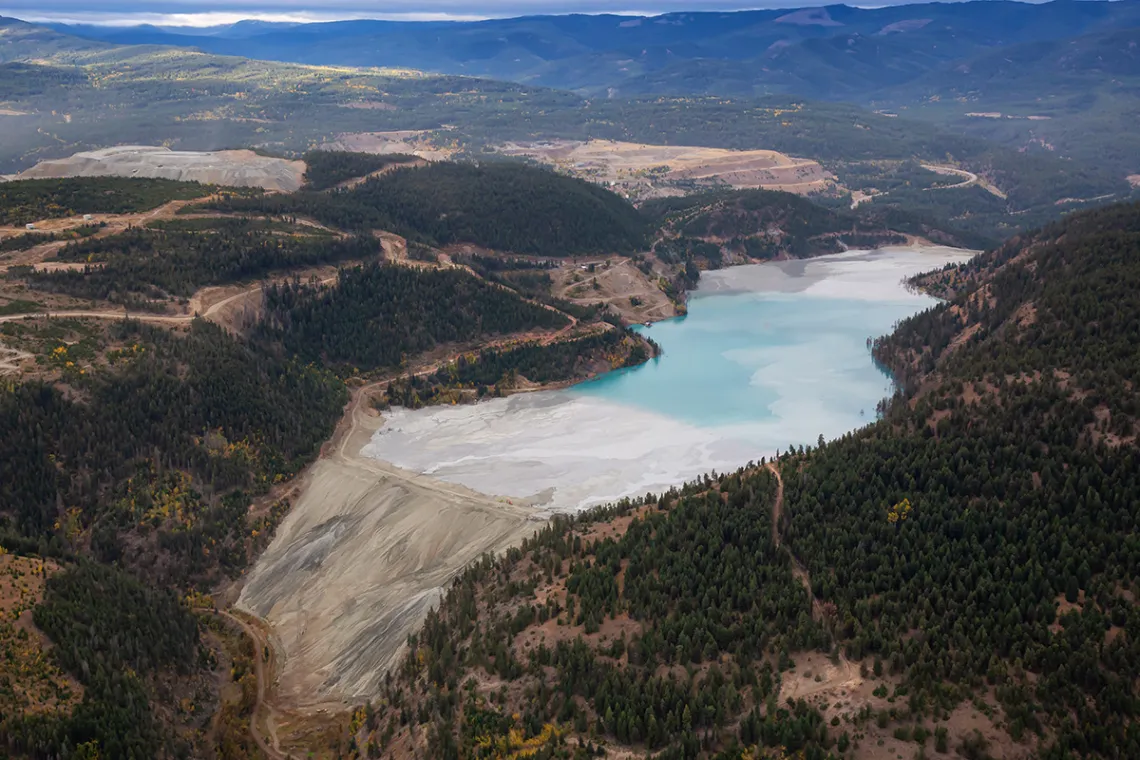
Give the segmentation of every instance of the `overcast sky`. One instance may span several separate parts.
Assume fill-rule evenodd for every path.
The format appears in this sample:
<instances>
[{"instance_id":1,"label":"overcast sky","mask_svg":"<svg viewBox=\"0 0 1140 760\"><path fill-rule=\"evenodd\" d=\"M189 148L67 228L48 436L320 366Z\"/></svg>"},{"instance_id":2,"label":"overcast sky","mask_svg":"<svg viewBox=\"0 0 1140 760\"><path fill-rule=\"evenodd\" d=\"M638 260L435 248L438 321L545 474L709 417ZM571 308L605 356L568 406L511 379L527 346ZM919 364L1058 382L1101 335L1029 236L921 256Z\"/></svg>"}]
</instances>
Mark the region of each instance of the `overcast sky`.
<instances>
[{"instance_id":1,"label":"overcast sky","mask_svg":"<svg viewBox=\"0 0 1140 760\"><path fill-rule=\"evenodd\" d=\"M323 0L135 0L0 0L0 15L14 16L30 21L55 21L110 24L208 25L230 23L243 19L282 21L321 21L356 18L421 20L443 19L464 20L545 13L604 12L648 15L681 10L735 10L751 8L775 8L830 4L833 0L689 0ZM848 0L851 5L876 6L902 4L901 0Z\"/></svg>"}]
</instances>

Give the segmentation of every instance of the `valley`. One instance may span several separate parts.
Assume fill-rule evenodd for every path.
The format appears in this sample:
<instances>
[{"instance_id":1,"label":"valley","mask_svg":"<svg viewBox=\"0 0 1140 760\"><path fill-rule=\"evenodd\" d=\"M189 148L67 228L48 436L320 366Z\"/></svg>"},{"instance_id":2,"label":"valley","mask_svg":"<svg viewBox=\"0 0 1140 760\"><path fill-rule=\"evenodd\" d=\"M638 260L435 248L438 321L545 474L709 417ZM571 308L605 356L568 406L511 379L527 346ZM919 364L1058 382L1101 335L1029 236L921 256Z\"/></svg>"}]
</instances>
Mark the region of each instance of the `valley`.
<instances>
[{"instance_id":1,"label":"valley","mask_svg":"<svg viewBox=\"0 0 1140 760\"><path fill-rule=\"evenodd\" d=\"M293 18L201 26L125 25L0 20L0 756L17 759L644 760L1112 760L1140 756L1140 561L1136 540L1140 235L1136 1L951 4L672 12L642 16L581 13L443 21Z\"/></svg>"},{"instance_id":2,"label":"valley","mask_svg":"<svg viewBox=\"0 0 1140 760\"><path fill-rule=\"evenodd\" d=\"M483 317L487 335L464 337L425 312L422 327L452 337L433 348L420 342L414 363L396 362L360 343L323 340L315 360L342 373L307 402L332 437L292 466L271 464L276 458L224 426L186 443L238 466L229 482L244 468L270 468L249 484L255 495L237 527L213 521L232 520L241 492L212 497L180 489L205 477L190 467L171 481L159 472L163 458L141 457L151 473L131 475L163 509L141 506L143 534L114 518L121 508L92 493L88 514L73 513L66 551L86 551L98 534L102 553L155 536L165 545L183 533L208 547L227 544L187 565L194 585L218 586L214 604L231 604L266 621L255 646L274 650L246 687L241 701L220 694L226 729L278 754L315 744L307 733L322 710L338 715L383 691L382 674L401 663L406 641L462 569L484 555L505 551L540 529L553 511L582 507L549 485L467 488L448 474L426 475L415 465L386 463L401 457L374 450L378 431L407 413L386 406L470 402L483 397L510 397L465 408L489 411L503 401L528 405L575 381L649 359L658 348L622 327L622 321L646 322L672 318L684 306L684 289L666 291L691 259L646 259L644 254L539 259L470 244L433 248L419 232L410 239L379 229L366 236L269 207L292 197L189 184L158 185L140 196L132 179L15 180L9 188L35 188L49 207L70 193L55 219L36 219L34 232L13 225L2 240L21 241L5 262L4 294L8 313L0 317L7 379L104 395L118 382L143 382L180 343L248 341L282 341L284 349L304 357L310 348L299 324L291 334L274 331L282 319L300 320L310 295L366 287L475 287L450 302L500 309L513 298L531 324L496 331L490 310ZM340 165L375 174L371 158L312 154L307 179L342 186ZM218 656L241 661L250 630L224 615L212 644ZM312 204L310 213L333 224L374 183L388 181L384 174L340 189L328 209ZM660 487L712 466L700 456L678 460ZM415 304L395 302L396 311L362 333L396 341L385 321L415 312ZM135 560L166 568L171 561L157 545ZM515 182L513 174L469 175L464 182ZM256 265L258 249L272 243L277 264ZM163 263L175 258L199 250L172 274ZM345 411L333 414L341 383L348 390ZM75 209L113 208L128 212L66 215ZM166 729L188 738L189 724L164 722ZM612 216L615 233L631 221L615 208ZM199 373L210 371L189 360L191 393ZM261 557L235 584L244 557ZM91 290L114 271L114 290ZM315 260L303 252L310 241L323 247ZM777 205L796 196L772 193L764 200ZM578 181L564 179L562 192L580 193ZM590 478L587 494L612 487ZM683 425L663 435L683 441ZM574 214L574 204L562 202L559 214ZM531 482L561 482L540 473ZM581 481L582 471L569 469L566 476ZM338 717L325 729L344 730ZM242 269L224 264L239 255ZM63 236L40 244L36 236Z\"/></svg>"}]
</instances>

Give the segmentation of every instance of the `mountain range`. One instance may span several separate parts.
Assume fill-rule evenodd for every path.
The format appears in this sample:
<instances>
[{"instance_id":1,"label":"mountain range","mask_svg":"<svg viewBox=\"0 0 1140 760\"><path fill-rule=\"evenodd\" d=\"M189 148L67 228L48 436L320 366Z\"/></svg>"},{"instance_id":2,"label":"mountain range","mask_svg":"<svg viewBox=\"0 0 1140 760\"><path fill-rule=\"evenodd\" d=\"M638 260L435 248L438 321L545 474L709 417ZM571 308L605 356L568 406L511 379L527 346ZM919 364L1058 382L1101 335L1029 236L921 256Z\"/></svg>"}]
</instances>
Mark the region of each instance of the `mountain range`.
<instances>
[{"instance_id":1,"label":"mountain range","mask_svg":"<svg viewBox=\"0 0 1140 760\"><path fill-rule=\"evenodd\" d=\"M610 15L533 16L472 22L345 21L307 24L287 24L247 21L209 28L54 25L80 46L170 46L216 54L292 63L411 69L432 73L489 78L573 92L589 100L693 96L750 99L773 95L841 102L937 124L942 130L985 138L1019 151L1049 153L1125 176L1140 174L1140 132L1130 127L1140 121L1140 0L1057 0L1044 4L983 0L977 2L920 4L868 9L845 6L730 12L672 13L649 17Z\"/></svg>"},{"instance_id":2,"label":"mountain range","mask_svg":"<svg viewBox=\"0 0 1140 760\"><path fill-rule=\"evenodd\" d=\"M870 9L845 6L733 12L673 13L651 17L608 15L534 16L473 22L344 21L307 24L271 24L248 22L202 29L55 25L68 34L120 44L164 44L260 59L315 64L414 68L430 72L497 78L594 94L684 94L755 95L788 93L810 98L861 100L924 77L971 80L975 66L963 64L994 50L1140 27L1140 2L1129 0L1114 2L1060 0L1042 5L996 0L978 2L920 4ZM1134 48L1124 48L1112 56L1131 75L1138 73Z\"/></svg>"}]
</instances>

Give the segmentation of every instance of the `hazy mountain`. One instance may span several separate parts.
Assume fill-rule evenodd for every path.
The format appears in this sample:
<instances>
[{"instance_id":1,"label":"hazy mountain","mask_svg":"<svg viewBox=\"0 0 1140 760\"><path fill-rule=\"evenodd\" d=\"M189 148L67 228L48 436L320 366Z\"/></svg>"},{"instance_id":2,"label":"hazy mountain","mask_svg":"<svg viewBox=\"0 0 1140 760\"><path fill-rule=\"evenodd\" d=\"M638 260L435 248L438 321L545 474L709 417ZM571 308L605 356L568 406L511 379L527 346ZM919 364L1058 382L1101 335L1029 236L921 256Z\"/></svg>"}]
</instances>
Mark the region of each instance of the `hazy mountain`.
<instances>
[{"instance_id":1,"label":"hazy mountain","mask_svg":"<svg viewBox=\"0 0 1140 760\"><path fill-rule=\"evenodd\" d=\"M730 94L785 93L834 99L859 99L919 78L946 65L1010 45L1043 42L1140 25L1140 1L1088 2L1060 0L1042 5L998 1L929 4L863 9L839 5L822 8L733 12L675 13L645 18L605 15L536 16L474 22L347 21L290 25L247 22L205 29L138 27L56 26L71 34L123 44L165 44L194 47L210 52L300 63L408 67L434 72L488 76L589 92L618 92L622 94Z\"/></svg>"}]
</instances>

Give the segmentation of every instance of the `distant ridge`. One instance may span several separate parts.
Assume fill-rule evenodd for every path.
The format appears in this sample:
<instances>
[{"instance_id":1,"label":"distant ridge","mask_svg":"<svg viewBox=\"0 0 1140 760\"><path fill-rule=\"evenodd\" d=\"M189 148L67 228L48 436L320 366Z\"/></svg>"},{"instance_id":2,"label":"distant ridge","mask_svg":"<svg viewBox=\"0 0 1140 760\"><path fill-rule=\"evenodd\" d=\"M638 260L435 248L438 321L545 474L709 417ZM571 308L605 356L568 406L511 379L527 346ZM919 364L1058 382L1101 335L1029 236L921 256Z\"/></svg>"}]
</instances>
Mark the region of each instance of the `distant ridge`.
<instances>
[{"instance_id":1,"label":"distant ridge","mask_svg":"<svg viewBox=\"0 0 1140 760\"><path fill-rule=\"evenodd\" d=\"M361 20L290 24L249 21L203 29L153 26L121 27L55 24L53 28L70 34L122 44L164 44L193 47L209 52L300 63L408 67L441 73L492 77L587 92L634 94L750 94L791 93L809 98L865 98L879 90L911 81L951 61L966 59L996 48L1140 26L1140 1L1122 0L1118 2L1058 0L1043 4L989 0L963 3L933 3L857 9L846 5L728 12L678 12L649 17L583 14L531 16L470 22L416 22Z\"/></svg>"}]
</instances>

